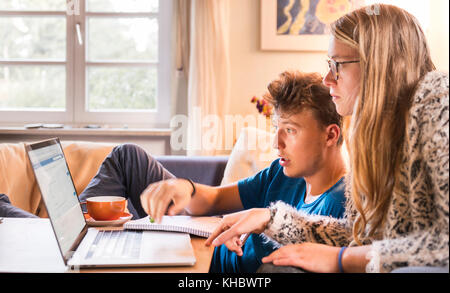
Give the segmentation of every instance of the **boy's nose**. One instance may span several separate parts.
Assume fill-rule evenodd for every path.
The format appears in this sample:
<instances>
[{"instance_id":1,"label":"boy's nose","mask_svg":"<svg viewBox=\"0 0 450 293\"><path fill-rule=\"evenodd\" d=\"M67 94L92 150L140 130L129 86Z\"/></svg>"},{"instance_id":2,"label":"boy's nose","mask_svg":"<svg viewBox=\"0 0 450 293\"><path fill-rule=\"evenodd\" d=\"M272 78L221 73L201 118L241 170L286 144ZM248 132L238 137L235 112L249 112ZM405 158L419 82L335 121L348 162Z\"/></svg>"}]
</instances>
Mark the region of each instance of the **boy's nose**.
<instances>
[{"instance_id":1,"label":"boy's nose","mask_svg":"<svg viewBox=\"0 0 450 293\"><path fill-rule=\"evenodd\" d=\"M280 136L278 132L278 130L275 134L273 141L273 148L276 149L284 148L284 144L281 137Z\"/></svg>"},{"instance_id":2,"label":"boy's nose","mask_svg":"<svg viewBox=\"0 0 450 293\"><path fill-rule=\"evenodd\" d=\"M274 149L278 149L278 133L277 131L273 139L272 146Z\"/></svg>"}]
</instances>

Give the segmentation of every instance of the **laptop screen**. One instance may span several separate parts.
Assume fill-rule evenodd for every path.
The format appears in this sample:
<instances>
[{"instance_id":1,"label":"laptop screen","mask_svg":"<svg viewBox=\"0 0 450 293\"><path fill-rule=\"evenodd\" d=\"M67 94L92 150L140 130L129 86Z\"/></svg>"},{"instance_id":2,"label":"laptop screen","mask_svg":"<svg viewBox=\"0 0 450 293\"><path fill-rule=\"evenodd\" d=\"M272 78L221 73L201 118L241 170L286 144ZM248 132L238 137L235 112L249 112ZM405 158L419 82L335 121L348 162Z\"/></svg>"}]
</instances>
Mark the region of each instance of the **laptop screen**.
<instances>
[{"instance_id":1,"label":"laptop screen","mask_svg":"<svg viewBox=\"0 0 450 293\"><path fill-rule=\"evenodd\" d=\"M66 163L63 151L58 140L56 139L35 144L27 147L28 154L47 209L48 214L50 219L63 256L67 254L86 224L72 179Z\"/></svg>"}]
</instances>

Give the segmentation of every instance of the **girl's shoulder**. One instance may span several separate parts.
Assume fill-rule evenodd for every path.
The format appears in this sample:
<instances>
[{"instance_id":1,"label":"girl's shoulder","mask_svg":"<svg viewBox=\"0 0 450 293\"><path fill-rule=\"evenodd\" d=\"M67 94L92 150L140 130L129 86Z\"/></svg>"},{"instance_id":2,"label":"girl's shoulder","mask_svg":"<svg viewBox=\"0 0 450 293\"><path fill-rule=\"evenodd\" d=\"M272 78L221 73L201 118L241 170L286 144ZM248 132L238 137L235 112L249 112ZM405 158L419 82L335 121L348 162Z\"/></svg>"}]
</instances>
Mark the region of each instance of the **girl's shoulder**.
<instances>
[{"instance_id":1,"label":"girl's shoulder","mask_svg":"<svg viewBox=\"0 0 450 293\"><path fill-rule=\"evenodd\" d=\"M410 144L415 146L422 151L424 147L435 149L443 147L448 144L449 133L448 129L449 113L449 79L448 74L436 71L431 71L420 82L415 93L413 103L409 113L408 128L408 137Z\"/></svg>"},{"instance_id":2,"label":"girl's shoulder","mask_svg":"<svg viewBox=\"0 0 450 293\"><path fill-rule=\"evenodd\" d=\"M413 99L413 104L418 105L423 105L433 103L438 103L442 104L443 100L447 101L447 105L448 107L449 91L449 78L448 74L443 72L437 71L432 71L427 73L419 83Z\"/></svg>"}]
</instances>

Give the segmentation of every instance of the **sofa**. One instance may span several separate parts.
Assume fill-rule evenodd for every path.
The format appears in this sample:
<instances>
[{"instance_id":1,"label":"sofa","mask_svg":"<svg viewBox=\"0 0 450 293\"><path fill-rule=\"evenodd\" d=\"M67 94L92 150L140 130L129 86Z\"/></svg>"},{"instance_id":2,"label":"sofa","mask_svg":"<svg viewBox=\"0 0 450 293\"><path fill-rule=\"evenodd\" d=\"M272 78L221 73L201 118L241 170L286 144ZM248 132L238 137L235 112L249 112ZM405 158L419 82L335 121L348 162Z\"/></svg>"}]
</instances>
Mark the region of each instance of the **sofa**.
<instances>
[{"instance_id":1,"label":"sofa","mask_svg":"<svg viewBox=\"0 0 450 293\"><path fill-rule=\"evenodd\" d=\"M15 144L0 144L0 193L7 194L10 200L13 205L40 217L48 217L30 164L28 161L25 150L24 143L19 143ZM73 179L77 194L81 193L95 174L104 159L109 153L115 145L99 143L75 141L65 142L63 140L62 144L66 159ZM227 156L205 156L207 157L195 156L191 157L185 156L154 156L167 170L177 177L187 177L196 182L213 186L220 185L228 158ZM133 214L136 214L130 202L127 209Z\"/></svg>"},{"instance_id":2,"label":"sofa","mask_svg":"<svg viewBox=\"0 0 450 293\"><path fill-rule=\"evenodd\" d=\"M214 186L228 184L249 176L268 166L277 155L271 148L260 151L248 146L249 137L269 135L252 128L244 128L229 156L154 156L169 172L178 177L187 177L198 183ZM13 205L40 217L48 217L46 209L25 151L24 143L1 143L0 148L0 194L6 194ZM116 145L109 143L104 143L80 141L61 141L69 169L73 179L77 194L81 193L96 173L104 159ZM127 210L137 216L130 202Z\"/></svg>"}]
</instances>

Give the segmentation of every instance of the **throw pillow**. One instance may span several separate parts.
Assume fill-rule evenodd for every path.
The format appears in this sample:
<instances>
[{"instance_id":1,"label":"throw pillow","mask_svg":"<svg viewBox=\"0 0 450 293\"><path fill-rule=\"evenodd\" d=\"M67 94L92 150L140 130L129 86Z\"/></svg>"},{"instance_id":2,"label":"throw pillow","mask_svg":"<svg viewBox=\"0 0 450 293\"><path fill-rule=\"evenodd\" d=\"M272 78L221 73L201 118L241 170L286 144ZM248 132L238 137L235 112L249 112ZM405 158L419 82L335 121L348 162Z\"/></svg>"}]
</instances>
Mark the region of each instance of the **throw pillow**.
<instances>
[{"instance_id":1,"label":"throw pillow","mask_svg":"<svg viewBox=\"0 0 450 293\"><path fill-rule=\"evenodd\" d=\"M242 129L239 137L230 155L224 171L224 176L220 185L225 185L246 178L255 174L261 170L270 166L271 162L277 158L277 150L272 147L273 140L275 134L271 133L252 127L248 127Z\"/></svg>"}]
</instances>

